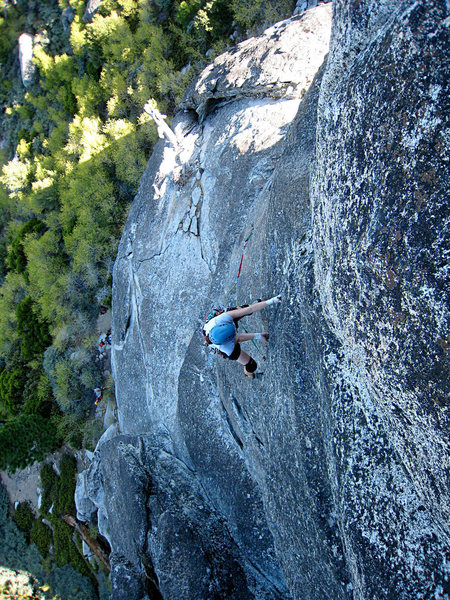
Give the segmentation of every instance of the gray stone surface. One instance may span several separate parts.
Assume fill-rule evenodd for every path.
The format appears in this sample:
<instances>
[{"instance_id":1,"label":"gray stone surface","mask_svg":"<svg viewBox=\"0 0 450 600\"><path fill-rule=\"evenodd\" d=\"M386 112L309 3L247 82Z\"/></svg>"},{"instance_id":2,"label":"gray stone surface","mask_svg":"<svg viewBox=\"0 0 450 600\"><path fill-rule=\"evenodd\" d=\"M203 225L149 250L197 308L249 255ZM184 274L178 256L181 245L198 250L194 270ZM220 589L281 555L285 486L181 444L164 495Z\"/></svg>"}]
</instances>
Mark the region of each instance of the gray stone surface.
<instances>
[{"instance_id":1,"label":"gray stone surface","mask_svg":"<svg viewBox=\"0 0 450 600\"><path fill-rule=\"evenodd\" d=\"M87 486L87 469L78 474L75 495L75 502L77 510L77 519L83 522L95 522L97 507L91 499L92 489Z\"/></svg>"},{"instance_id":2,"label":"gray stone surface","mask_svg":"<svg viewBox=\"0 0 450 600\"><path fill-rule=\"evenodd\" d=\"M19 58L22 82L25 87L28 87L32 82L36 69L32 61L33 57L33 35L26 33L22 33L19 37L18 41L19 53Z\"/></svg>"},{"instance_id":3,"label":"gray stone surface","mask_svg":"<svg viewBox=\"0 0 450 600\"><path fill-rule=\"evenodd\" d=\"M114 269L112 359L121 432L99 444L83 485L98 514L100 532L112 543L112 599L136 598L294 600L448 599L448 419L444 268L446 151L443 123L448 109L445 3L385 2L336 2L330 55L322 68L332 5L325 3L218 58L199 78L172 124L178 142L174 146L158 141L131 209ZM247 347L265 374L255 382L244 377L241 366L211 355L202 344L201 325L212 305L248 302L282 293L283 303L245 319L248 331L270 331L270 344ZM251 231L237 287L235 283L244 241Z\"/></svg>"},{"instance_id":4,"label":"gray stone surface","mask_svg":"<svg viewBox=\"0 0 450 600\"><path fill-rule=\"evenodd\" d=\"M102 0L88 0L86 7L86 9L83 15L82 19L85 24L90 23L97 12L102 2Z\"/></svg>"},{"instance_id":5,"label":"gray stone surface","mask_svg":"<svg viewBox=\"0 0 450 600\"><path fill-rule=\"evenodd\" d=\"M449 374L445 364L448 357L448 293L444 249L448 244L448 201L449 159L448 130L444 126L448 108L448 25L444 3L407 3L394 3L396 10L386 16L375 2L367 18L358 20L352 31L345 58L338 36L333 42L331 54L337 58L331 61L321 90L316 168L313 189L314 240L316 252L315 274L324 310L333 332L344 344L346 353L362 374L392 443L417 490L441 522L450 522L449 487L450 459L444 451L448 443L448 420ZM336 19L336 30L344 26L345 14ZM427 67L431 57L434 67ZM358 45L366 39L363 49Z\"/></svg>"},{"instance_id":6,"label":"gray stone surface","mask_svg":"<svg viewBox=\"0 0 450 600\"><path fill-rule=\"evenodd\" d=\"M330 7L320 6L316 9L309 11L298 17L278 23L266 30L262 36L244 41L234 50L223 54L205 69L186 95L181 104L181 108L196 110L201 120L220 103L245 97L254 98L301 98L308 88L317 70L323 62L323 51L329 40Z\"/></svg>"},{"instance_id":7,"label":"gray stone surface","mask_svg":"<svg viewBox=\"0 0 450 600\"><path fill-rule=\"evenodd\" d=\"M70 26L75 16L75 11L70 5L63 10L61 14L61 18L63 26L64 31L66 31Z\"/></svg>"}]
</instances>

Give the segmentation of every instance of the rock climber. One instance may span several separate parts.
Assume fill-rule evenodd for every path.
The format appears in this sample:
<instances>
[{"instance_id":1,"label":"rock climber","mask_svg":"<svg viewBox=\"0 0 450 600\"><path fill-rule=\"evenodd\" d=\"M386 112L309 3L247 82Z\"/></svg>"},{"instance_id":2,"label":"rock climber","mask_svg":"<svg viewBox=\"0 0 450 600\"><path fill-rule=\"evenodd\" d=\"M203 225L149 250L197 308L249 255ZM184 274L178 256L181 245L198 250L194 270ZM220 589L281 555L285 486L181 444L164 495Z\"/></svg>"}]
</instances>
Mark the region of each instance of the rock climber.
<instances>
[{"instance_id":1,"label":"rock climber","mask_svg":"<svg viewBox=\"0 0 450 600\"><path fill-rule=\"evenodd\" d=\"M217 349L222 356L226 356L231 360L235 360L244 366L244 372L247 377L254 378L257 367L257 363L251 356L241 349L240 343L251 340L263 340L267 341L269 337L268 333L249 333L237 334L237 323L242 317L250 315L267 307L281 302L281 294L265 301L260 301L246 307L240 307L223 312L207 321L203 328L203 334L205 342L213 349Z\"/></svg>"},{"instance_id":2,"label":"rock climber","mask_svg":"<svg viewBox=\"0 0 450 600\"><path fill-rule=\"evenodd\" d=\"M105 388L105 387L100 386L100 387L93 388L93 389L95 396L95 402L94 404L96 405L102 400L103 396L103 392Z\"/></svg>"}]
</instances>

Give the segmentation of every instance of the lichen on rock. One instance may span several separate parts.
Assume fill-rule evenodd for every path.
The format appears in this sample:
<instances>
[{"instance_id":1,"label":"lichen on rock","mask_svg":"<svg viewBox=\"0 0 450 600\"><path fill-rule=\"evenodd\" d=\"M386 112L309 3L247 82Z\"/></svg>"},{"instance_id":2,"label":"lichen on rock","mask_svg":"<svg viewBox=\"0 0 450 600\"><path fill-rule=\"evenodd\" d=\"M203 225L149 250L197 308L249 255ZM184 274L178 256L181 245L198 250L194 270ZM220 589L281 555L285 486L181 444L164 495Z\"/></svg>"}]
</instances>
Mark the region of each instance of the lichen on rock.
<instances>
[{"instance_id":1,"label":"lichen on rock","mask_svg":"<svg viewBox=\"0 0 450 600\"><path fill-rule=\"evenodd\" d=\"M448 92L446 45L447 10L444 2L335 2L330 49L331 5L319 4L216 59L192 85L171 125L177 142L158 141L130 211L115 264L113 295L113 365L121 433L100 442L89 470L80 477L79 511L98 513L100 531L111 541L112 599L158 597L166 599L317 600L448 598L448 393L445 266L443 259L448 148L444 142ZM240 365L214 357L202 345L201 326L212 305L248 302L282 293L281 305L246 318L249 331L270 331L269 347L249 348L265 374L253 383L243 376ZM251 232L240 275L236 280L244 243Z\"/></svg>"}]
</instances>

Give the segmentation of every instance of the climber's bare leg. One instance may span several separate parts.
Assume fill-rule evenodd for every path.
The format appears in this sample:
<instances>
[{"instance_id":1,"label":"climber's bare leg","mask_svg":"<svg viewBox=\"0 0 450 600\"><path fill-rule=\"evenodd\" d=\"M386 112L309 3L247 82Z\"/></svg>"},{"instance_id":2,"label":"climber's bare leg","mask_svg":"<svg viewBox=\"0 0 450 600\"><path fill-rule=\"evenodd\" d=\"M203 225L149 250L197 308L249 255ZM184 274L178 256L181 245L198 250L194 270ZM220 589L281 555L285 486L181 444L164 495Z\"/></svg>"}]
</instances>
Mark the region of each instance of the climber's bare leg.
<instances>
[{"instance_id":1,"label":"climber's bare leg","mask_svg":"<svg viewBox=\"0 0 450 600\"><path fill-rule=\"evenodd\" d=\"M236 337L236 342L241 342L250 341L254 339L255 339L255 333L244 333L242 334L237 334ZM260 333L261 337L266 341L268 341L269 337L269 333Z\"/></svg>"},{"instance_id":2,"label":"climber's bare leg","mask_svg":"<svg viewBox=\"0 0 450 600\"><path fill-rule=\"evenodd\" d=\"M252 359L253 358L244 351L242 349L240 355L236 362L238 362L244 366L244 374L250 378L254 379L254 371L257 369L256 362ZM252 371L251 372L246 369L247 366L251 367Z\"/></svg>"}]
</instances>

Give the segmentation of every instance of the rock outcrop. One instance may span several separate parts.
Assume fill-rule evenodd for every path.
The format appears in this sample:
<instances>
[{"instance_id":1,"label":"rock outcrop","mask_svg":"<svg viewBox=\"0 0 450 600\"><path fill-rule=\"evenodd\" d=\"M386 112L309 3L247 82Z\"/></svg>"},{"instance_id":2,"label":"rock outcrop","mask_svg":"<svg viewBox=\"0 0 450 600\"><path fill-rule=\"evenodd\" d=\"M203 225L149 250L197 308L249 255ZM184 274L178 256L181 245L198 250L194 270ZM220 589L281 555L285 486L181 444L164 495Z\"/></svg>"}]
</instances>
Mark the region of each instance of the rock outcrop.
<instances>
[{"instance_id":1,"label":"rock outcrop","mask_svg":"<svg viewBox=\"0 0 450 600\"><path fill-rule=\"evenodd\" d=\"M27 33L23 33L18 37L19 59L22 82L24 87L28 87L32 82L36 69L33 63L33 36Z\"/></svg>"},{"instance_id":2,"label":"rock outcrop","mask_svg":"<svg viewBox=\"0 0 450 600\"><path fill-rule=\"evenodd\" d=\"M102 0L88 0L85 12L84 13L82 19L85 24L90 23L91 23L100 6L102 2Z\"/></svg>"},{"instance_id":3,"label":"rock outcrop","mask_svg":"<svg viewBox=\"0 0 450 600\"><path fill-rule=\"evenodd\" d=\"M75 16L75 11L70 5L64 9L61 14L61 19L64 31L66 31L70 26L73 21Z\"/></svg>"},{"instance_id":4,"label":"rock outcrop","mask_svg":"<svg viewBox=\"0 0 450 600\"><path fill-rule=\"evenodd\" d=\"M307 600L448 598L448 418L444 268L443 262L445 185L448 174L444 122L448 113L446 84L448 15L445 2L339 2L334 7L333 35L327 61L331 6L325 3L273 28L217 59L189 90L172 125L177 141L159 141L150 160L128 218L114 270L113 307L113 365L121 435L110 435L99 443L89 470L80 475L78 517L88 519L97 511L100 532L111 542L112 598ZM248 346L265 375L250 382L238 365L213 356L202 346L201 325L212 305L248 302L282 292L283 304L245 319L248 331L270 331L270 346ZM236 281L244 241L252 231L239 277Z\"/></svg>"}]
</instances>

